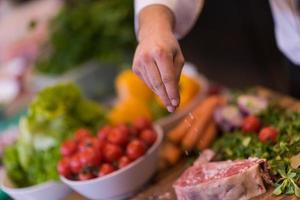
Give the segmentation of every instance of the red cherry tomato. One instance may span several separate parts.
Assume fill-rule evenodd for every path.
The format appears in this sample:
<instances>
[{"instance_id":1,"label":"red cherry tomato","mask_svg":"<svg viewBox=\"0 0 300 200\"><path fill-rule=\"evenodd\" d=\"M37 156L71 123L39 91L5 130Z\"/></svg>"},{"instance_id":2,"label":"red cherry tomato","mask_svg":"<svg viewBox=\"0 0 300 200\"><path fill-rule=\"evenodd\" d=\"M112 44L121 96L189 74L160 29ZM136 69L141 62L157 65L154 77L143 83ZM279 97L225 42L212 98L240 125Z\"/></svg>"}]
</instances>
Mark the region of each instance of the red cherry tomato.
<instances>
[{"instance_id":1,"label":"red cherry tomato","mask_svg":"<svg viewBox=\"0 0 300 200\"><path fill-rule=\"evenodd\" d=\"M127 146L126 151L127 156L132 160L134 160L140 157L145 154L146 149L144 143L137 139L132 140Z\"/></svg>"},{"instance_id":2,"label":"red cherry tomato","mask_svg":"<svg viewBox=\"0 0 300 200\"><path fill-rule=\"evenodd\" d=\"M107 136L111 130L112 128L112 127L107 125L107 126L102 127L104 128L99 129L98 134L97 132L97 136L99 140L103 140L105 141L107 137Z\"/></svg>"},{"instance_id":3,"label":"red cherry tomato","mask_svg":"<svg viewBox=\"0 0 300 200\"><path fill-rule=\"evenodd\" d=\"M101 177L111 173L116 170L114 168L111 164L105 163L100 167L98 174L99 177Z\"/></svg>"},{"instance_id":4,"label":"red cherry tomato","mask_svg":"<svg viewBox=\"0 0 300 200\"><path fill-rule=\"evenodd\" d=\"M79 154L75 154L75 155L71 157L70 162L70 167L72 172L76 174L77 174L81 171L82 167L82 164L81 163Z\"/></svg>"},{"instance_id":5,"label":"red cherry tomato","mask_svg":"<svg viewBox=\"0 0 300 200\"><path fill-rule=\"evenodd\" d=\"M259 133L259 140L264 143L265 142L269 141L274 142L275 142L277 137L278 133L276 129L272 127L266 127L262 129Z\"/></svg>"},{"instance_id":6,"label":"red cherry tomato","mask_svg":"<svg viewBox=\"0 0 300 200\"><path fill-rule=\"evenodd\" d=\"M246 117L243 121L242 128L243 131L247 133L252 132L256 132L260 129L261 123L258 117L254 116L250 116Z\"/></svg>"},{"instance_id":7,"label":"red cherry tomato","mask_svg":"<svg viewBox=\"0 0 300 200\"><path fill-rule=\"evenodd\" d=\"M58 162L57 169L58 173L63 176L67 178L71 176L72 172L70 166L70 159L68 158L64 158Z\"/></svg>"},{"instance_id":8,"label":"red cherry tomato","mask_svg":"<svg viewBox=\"0 0 300 200\"><path fill-rule=\"evenodd\" d=\"M89 130L82 128L80 129L78 129L75 133L75 140L78 142L80 142L84 139L90 137L92 137L92 135Z\"/></svg>"},{"instance_id":9,"label":"red cherry tomato","mask_svg":"<svg viewBox=\"0 0 300 200\"><path fill-rule=\"evenodd\" d=\"M131 134L129 134L131 138L133 138L137 137L139 132L138 132L137 128L136 128L132 126L127 127L129 128L129 133Z\"/></svg>"},{"instance_id":10,"label":"red cherry tomato","mask_svg":"<svg viewBox=\"0 0 300 200\"><path fill-rule=\"evenodd\" d=\"M101 160L101 155L99 151L94 148L87 148L79 154L81 164L84 166L98 166L100 164Z\"/></svg>"},{"instance_id":11,"label":"red cherry tomato","mask_svg":"<svg viewBox=\"0 0 300 200\"><path fill-rule=\"evenodd\" d=\"M107 141L108 141L113 144L119 145L123 145L127 143L129 138L129 130L123 127L115 127L117 128L113 128L109 133L107 137Z\"/></svg>"},{"instance_id":12,"label":"red cherry tomato","mask_svg":"<svg viewBox=\"0 0 300 200\"><path fill-rule=\"evenodd\" d=\"M122 150L120 146L108 143L107 143L104 148L103 154L106 161L110 162L117 161L122 155Z\"/></svg>"},{"instance_id":13,"label":"red cherry tomato","mask_svg":"<svg viewBox=\"0 0 300 200\"><path fill-rule=\"evenodd\" d=\"M60 150L60 152L63 157L70 156L74 154L77 150L77 143L73 140L67 140L61 145Z\"/></svg>"},{"instance_id":14,"label":"red cherry tomato","mask_svg":"<svg viewBox=\"0 0 300 200\"><path fill-rule=\"evenodd\" d=\"M83 141L81 141L78 148L80 152L85 150L89 148L93 148L99 151L100 152L102 151L103 145L103 141L99 141L98 139L93 137L91 137L83 139Z\"/></svg>"},{"instance_id":15,"label":"red cherry tomato","mask_svg":"<svg viewBox=\"0 0 300 200\"><path fill-rule=\"evenodd\" d=\"M93 173L89 172L81 172L78 177L80 181L90 180L91 179L95 178L95 175Z\"/></svg>"},{"instance_id":16,"label":"red cherry tomato","mask_svg":"<svg viewBox=\"0 0 300 200\"><path fill-rule=\"evenodd\" d=\"M124 123L122 123L118 125L114 128L118 129L125 134L128 135L130 134L130 130L129 126Z\"/></svg>"},{"instance_id":17,"label":"red cherry tomato","mask_svg":"<svg viewBox=\"0 0 300 200\"><path fill-rule=\"evenodd\" d=\"M133 126L139 131L141 131L145 129L148 129L152 127L152 124L150 120L144 117L139 117L141 118L137 118L133 123Z\"/></svg>"},{"instance_id":18,"label":"red cherry tomato","mask_svg":"<svg viewBox=\"0 0 300 200\"><path fill-rule=\"evenodd\" d=\"M125 167L126 166L131 163L131 161L127 156L123 156L119 159L118 163L118 167L121 168Z\"/></svg>"},{"instance_id":19,"label":"red cherry tomato","mask_svg":"<svg viewBox=\"0 0 300 200\"><path fill-rule=\"evenodd\" d=\"M143 141L148 145L151 146L155 141L157 137L157 135L155 131L151 129L145 129L147 130L143 130L140 134L139 138Z\"/></svg>"}]
</instances>

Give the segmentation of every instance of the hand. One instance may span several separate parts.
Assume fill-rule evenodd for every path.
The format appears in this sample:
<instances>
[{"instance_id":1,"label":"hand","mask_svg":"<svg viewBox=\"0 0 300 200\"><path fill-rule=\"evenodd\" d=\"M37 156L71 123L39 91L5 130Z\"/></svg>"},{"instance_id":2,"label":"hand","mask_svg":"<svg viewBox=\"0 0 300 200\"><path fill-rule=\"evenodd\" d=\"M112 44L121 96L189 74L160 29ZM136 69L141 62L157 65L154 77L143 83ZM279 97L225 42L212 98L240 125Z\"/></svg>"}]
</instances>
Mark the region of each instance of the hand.
<instances>
[{"instance_id":1,"label":"hand","mask_svg":"<svg viewBox=\"0 0 300 200\"><path fill-rule=\"evenodd\" d=\"M152 91L158 95L167 108L169 112L173 112L179 104L180 100L178 84L184 60L180 47L172 31L171 23L164 24L158 23L158 21L163 22L161 15L159 21L155 20L153 15L151 16L151 20L146 23L148 15L141 23L147 24L145 25L140 24L139 39L139 44L136 50L133 63L133 70L148 86ZM158 6L164 9L168 9L162 6ZM157 13L163 13L156 10ZM153 11L149 13L155 12Z\"/></svg>"}]
</instances>

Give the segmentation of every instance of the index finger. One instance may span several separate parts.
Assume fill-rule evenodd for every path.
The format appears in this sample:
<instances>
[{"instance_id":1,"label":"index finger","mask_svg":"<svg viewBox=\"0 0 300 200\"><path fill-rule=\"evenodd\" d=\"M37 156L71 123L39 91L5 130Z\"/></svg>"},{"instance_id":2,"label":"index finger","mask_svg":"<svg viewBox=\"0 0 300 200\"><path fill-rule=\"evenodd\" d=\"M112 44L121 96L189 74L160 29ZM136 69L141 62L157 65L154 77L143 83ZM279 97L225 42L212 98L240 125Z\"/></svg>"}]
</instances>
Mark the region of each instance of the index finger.
<instances>
[{"instance_id":1,"label":"index finger","mask_svg":"<svg viewBox=\"0 0 300 200\"><path fill-rule=\"evenodd\" d=\"M170 102L171 102L172 106L177 107L179 104L180 100L178 84L178 76L176 66L173 60L174 60L172 55L170 54L165 54L163 53L157 56L155 61L159 69L162 81L166 90L166 92Z\"/></svg>"},{"instance_id":2,"label":"index finger","mask_svg":"<svg viewBox=\"0 0 300 200\"><path fill-rule=\"evenodd\" d=\"M148 77L149 82L150 80L152 90L158 95L163 102L164 104L167 108L169 112L173 112L174 110L174 108L169 100L165 87L162 81L160 73L158 69L158 68L154 62L154 61L147 63L147 66L145 66L146 74Z\"/></svg>"}]
</instances>

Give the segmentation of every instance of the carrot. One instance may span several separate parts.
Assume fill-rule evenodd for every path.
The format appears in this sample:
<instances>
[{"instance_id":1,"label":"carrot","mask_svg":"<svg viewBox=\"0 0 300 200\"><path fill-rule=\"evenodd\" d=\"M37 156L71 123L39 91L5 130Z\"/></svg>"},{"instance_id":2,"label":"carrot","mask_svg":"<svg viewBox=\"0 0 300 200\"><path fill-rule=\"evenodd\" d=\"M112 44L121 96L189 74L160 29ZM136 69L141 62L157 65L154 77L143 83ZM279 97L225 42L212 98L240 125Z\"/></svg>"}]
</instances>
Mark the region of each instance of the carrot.
<instances>
[{"instance_id":1,"label":"carrot","mask_svg":"<svg viewBox=\"0 0 300 200\"><path fill-rule=\"evenodd\" d=\"M182 143L183 149L191 150L196 144L200 136L203 132L208 123L212 120L212 116L214 111L216 107L224 103L224 99L222 97L218 96L212 96L210 97L209 97L203 102L201 106L202 106L201 113L200 113L196 116L194 116L195 118L194 122L187 133L183 139Z\"/></svg>"},{"instance_id":2,"label":"carrot","mask_svg":"<svg viewBox=\"0 0 300 200\"><path fill-rule=\"evenodd\" d=\"M195 119L194 115L195 116L198 116L202 109L202 101L198 106L183 119L176 127L169 132L167 136L169 140L175 143L179 143L184 137L185 135L188 131L192 125Z\"/></svg>"},{"instance_id":3,"label":"carrot","mask_svg":"<svg viewBox=\"0 0 300 200\"><path fill-rule=\"evenodd\" d=\"M201 138L199 138L199 140L197 144L197 147L199 150L203 150L207 148L211 145L217 134L217 130L216 125L213 121L208 124L208 125L205 129L203 133Z\"/></svg>"},{"instance_id":4,"label":"carrot","mask_svg":"<svg viewBox=\"0 0 300 200\"><path fill-rule=\"evenodd\" d=\"M162 149L161 156L161 157L169 163L173 165L177 163L179 161L181 154L182 153L180 148L174 144L168 142L166 143L165 143Z\"/></svg>"},{"instance_id":5,"label":"carrot","mask_svg":"<svg viewBox=\"0 0 300 200\"><path fill-rule=\"evenodd\" d=\"M169 132L167 136L169 140L175 143L179 143L188 131L190 127L191 127L194 120L194 115L193 113L189 113L176 127Z\"/></svg>"}]
</instances>

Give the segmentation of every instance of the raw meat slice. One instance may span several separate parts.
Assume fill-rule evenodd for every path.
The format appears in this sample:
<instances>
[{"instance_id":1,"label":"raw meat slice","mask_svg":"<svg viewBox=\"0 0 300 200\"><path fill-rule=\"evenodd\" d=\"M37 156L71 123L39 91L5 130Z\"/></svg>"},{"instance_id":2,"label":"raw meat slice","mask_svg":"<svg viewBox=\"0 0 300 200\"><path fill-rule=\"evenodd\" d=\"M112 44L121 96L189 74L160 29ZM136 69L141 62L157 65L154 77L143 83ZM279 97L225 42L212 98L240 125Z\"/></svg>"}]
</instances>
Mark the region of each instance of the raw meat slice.
<instances>
[{"instance_id":1,"label":"raw meat slice","mask_svg":"<svg viewBox=\"0 0 300 200\"><path fill-rule=\"evenodd\" d=\"M266 191L261 174L261 168L260 166L266 162L265 160L256 158L250 158L246 160L211 162L207 159L207 153L197 159L194 165L188 168L175 183L173 186L175 190L178 200L246 200L265 193Z\"/></svg>"}]
</instances>

